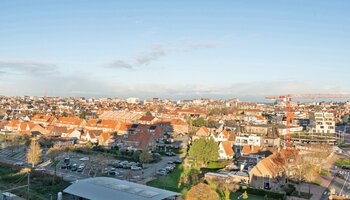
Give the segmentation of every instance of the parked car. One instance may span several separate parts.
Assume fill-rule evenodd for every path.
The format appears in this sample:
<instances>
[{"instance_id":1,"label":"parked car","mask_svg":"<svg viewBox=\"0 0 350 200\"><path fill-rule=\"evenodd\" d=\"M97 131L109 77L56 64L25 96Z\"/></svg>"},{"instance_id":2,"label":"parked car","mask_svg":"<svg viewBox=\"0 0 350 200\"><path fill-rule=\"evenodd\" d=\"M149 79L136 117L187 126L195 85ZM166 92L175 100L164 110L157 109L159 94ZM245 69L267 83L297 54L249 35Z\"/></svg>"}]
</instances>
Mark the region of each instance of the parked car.
<instances>
[{"instance_id":1,"label":"parked car","mask_svg":"<svg viewBox=\"0 0 350 200\"><path fill-rule=\"evenodd\" d=\"M67 169L67 165L61 165L61 169Z\"/></svg>"},{"instance_id":2,"label":"parked car","mask_svg":"<svg viewBox=\"0 0 350 200\"><path fill-rule=\"evenodd\" d=\"M130 163L126 163L124 164L123 164L122 168L125 169L130 169L132 165Z\"/></svg>"},{"instance_id":3,"label":"parked car","mask_svg":"<svg viewBox=\"0 0 350 200\"><path fill-rule=\"evenodd\" d=\"M350 170L350 166L345 166L345 165L340 168Z\"/></svg>"},{"instance_id":4,"label":"parked car","mask_svg":"<svg viewBox=\"0 0 350 200\"><path fill-rule=\"evenodd\" d=\"M72 164L67 164L69 165L66 165L68 170L72 168Z\"/></svg>"},{"instance_id":5,"label":"parked car","mask_svg":"<svg viewBox=\"0 0 350 200\"><path fill-rule=\"evenodd\" d=\"M165 152L165 155L168 156L173 156L177 155L173 152L169 151L170 152Z\"/></svg>"},{"instance_id":6,"label":"parked car","mask_svg":"<svg viewBox=\"0 0 350 200\"><path fill-rule=\"evenodd\" d=\"M78 167L77 168L77 164L73 164L71 168L71 171L77 171Z\"/></svg>"},{"instance_id":7,"label":"parked car","mask_svg":"<svg viewBox=\"0 0 350 200\"><path fill-rule=\"evenodd\" d=\"M131 170L138 171L136 170L141 170L143 168L136 166L131 166Z\"/></svg>"},{"instance_id":8,"label":"parked car","mask_svg":"<svg viewBox=\"0 0 350 200\"><path fill-rule=\"evenodd\" d=\"M112 162L112 164L114 167L118 167L121 162L120 160L116 160Z\"/></svg>"},{"instance_id":9,"label":"parked car","mask_svg":"<svg viewBox=\"0 0 350 200\"><path fill-rule=\"evenodd\" d=\"M175 168L176 167L170 166L166 166L165 169L169 172L173 171Z\"/></svg>"},{"instance_id":10,"label":"parked car","mask_svg":"<svg viewBox=\"0 0 350 200\"><path fill-rule=\"evenodd\" d=\"M78 159L81 161L89 161L89 157L84 157L82 158Z\"/></svg>"},{"instance_id":11,"label":"parked car","mask_svg":"<svg viewBox=\"0 0 350 200\"><path fill-rule=\"evenodd\" d=\"M25 164L22 162L17 162L15 163L14 164L14 165L19 166L23 166Z\"/></svg>"},{"instance_id":12,"label":"parked car","mask_svg":"<svg viewBox=\"0 0 350 200\"><path fill-rule=\"evenodd\" d=\"M84 168L85 167L80 166L77 168L77 172L83 172Z\"/></svg>"},{"instance_id":13,"label":"parked car","mask_svg":"<svg viewBox=\"0 0 350 200\"><path fill-rule=\"evenodd\" d=\"M178 160L180 159L172 161L176 164L181 164L182 162L182 160Z\"/></svg>"},{"instance_id":14,"label":"parked car","mask_svg":"<svg viewBox=\"0 0 350 200\"><path fill-rule=\"evenodd\" d=\"M70 159L71 158L67 157L65 158L64 159L64 163L69 164L70 163Z\"/></svg>"},{"instance_id":15,"label":"parked car","mask_svg":"<svg viewBox=\"0 0 350 200\"><path fill-rule=\"evenodd\" d=\"M158 175L167 175L167 171L164 169L160 169L155 173Z\"/></svg>"},{"instance_id":16,"label":"parked car","mask_svg":"<svg viewBox=\"0 0 350 200\"><path fill-rule=\"evenodd\" d=\"M127 165L130 163L127 161L123 161L119 163L118 166L120 168L125 168L123 167L127 168Z\"/></svg>"},{"instance_id":17,"label":"parked car","mask_svg":"<svg viewBox=\"0 0 350 200\"><path fill-rule=\"evenodd\" d=\"M45 168L41 167L37 167L39 168L35 168L35 171L45 171Z\"/></svg>"},{"instance_id":18,"label":"parked car","mask_svg":"<svg viewBox=\"0 0 350 200\"><path fill-rule=\"evenodd\" d=\"M117 173L115 168L110 168L108 172L109 175L117 175L120 173Z\"/></svg>"}]
</instances>

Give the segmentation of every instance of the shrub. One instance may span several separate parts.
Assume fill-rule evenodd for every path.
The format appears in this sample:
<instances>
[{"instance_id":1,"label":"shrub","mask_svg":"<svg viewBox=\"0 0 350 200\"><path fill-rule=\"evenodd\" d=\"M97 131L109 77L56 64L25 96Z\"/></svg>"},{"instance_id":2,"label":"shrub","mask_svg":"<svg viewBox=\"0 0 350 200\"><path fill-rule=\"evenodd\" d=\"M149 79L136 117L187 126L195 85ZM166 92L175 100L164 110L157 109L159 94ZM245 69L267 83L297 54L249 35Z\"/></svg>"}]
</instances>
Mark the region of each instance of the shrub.
<instances>
[{"instance_id":1,"label":"shrub","mask_svg":"<svg viewBox=\"0 0 350 200\"><path fill-rule=\"evenodd\" d=\"M266 196L270 199L286 200L284 199L286 199L286 195L283 193L279 193L266 190L253 188L249 187L247 187L247 190L246 191L249 193L247 194L251 194L259 196ZM241 187L238 191L243 193L246 190L243 190Z\"/></svg>"},{"instance_id":2,"label":"shrub","mask_svg":"<svg viewBox=\"0 0 350 200\"><path fill-rule=\"evenodd\" d=\"M292 194L296 189L297 188L293 185L291 184L287 184L289 185L283 187L282 190L283 191L285 191L288 196Z\"/></svg>"}]
</instances>

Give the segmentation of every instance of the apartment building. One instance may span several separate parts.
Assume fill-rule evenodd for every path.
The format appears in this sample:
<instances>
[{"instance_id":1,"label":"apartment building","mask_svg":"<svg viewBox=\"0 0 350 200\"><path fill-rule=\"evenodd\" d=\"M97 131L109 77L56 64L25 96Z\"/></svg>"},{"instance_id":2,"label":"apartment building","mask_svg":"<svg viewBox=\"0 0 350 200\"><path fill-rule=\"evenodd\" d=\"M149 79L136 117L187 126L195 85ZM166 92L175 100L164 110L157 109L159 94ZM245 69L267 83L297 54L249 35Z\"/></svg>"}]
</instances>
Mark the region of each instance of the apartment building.
<instances>
[{"instance_id":1,"label":"apartment building","mask_svg":"<svg viewBox=\"0 0 350 200\"><path fill-rule=\"evenodd\" d=\"M325 112L317 112L315 113L314 114L314 118L312 132L315 133L335 133L335 117L333 113Z\"/></svg>"}]
</instances>

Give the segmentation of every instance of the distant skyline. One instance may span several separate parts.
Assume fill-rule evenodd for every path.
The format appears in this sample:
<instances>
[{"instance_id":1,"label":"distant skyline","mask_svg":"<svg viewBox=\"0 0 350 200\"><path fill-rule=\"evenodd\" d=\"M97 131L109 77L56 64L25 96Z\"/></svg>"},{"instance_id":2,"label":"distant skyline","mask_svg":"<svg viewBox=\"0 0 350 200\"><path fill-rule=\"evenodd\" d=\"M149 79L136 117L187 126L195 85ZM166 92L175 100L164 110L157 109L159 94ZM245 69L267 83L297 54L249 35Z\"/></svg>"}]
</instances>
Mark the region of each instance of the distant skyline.
<instances>
[{"instance_id":1,"label":"distant skyline","mask_svg":"<svg viewBox=\"0 0 350 200\"><path fill-rule=\"evenodd\" d=\"M224 99L236 97L245 100L262 101L265 95L275 95L291 93L350 93L350 84L348 80L350 57L350 1L344 0L332 1L316 0L304 1L300 0L286 1L173 1L155 0L107 1L72 0L49 1L39 0L27 1L26 0L0 1L0 95L31 95L103 97L138 97L142 99L155 97L176 99L205 98Z\"/></svg>"}]
</instances>

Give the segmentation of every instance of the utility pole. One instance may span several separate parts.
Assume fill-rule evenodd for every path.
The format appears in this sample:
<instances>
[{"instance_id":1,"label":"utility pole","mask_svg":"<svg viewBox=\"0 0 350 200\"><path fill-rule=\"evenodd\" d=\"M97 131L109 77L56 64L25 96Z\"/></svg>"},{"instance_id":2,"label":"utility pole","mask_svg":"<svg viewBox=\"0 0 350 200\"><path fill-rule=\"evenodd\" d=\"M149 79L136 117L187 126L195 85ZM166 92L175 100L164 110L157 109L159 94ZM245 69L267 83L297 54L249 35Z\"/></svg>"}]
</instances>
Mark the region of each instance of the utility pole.
<instances>
[{"instance_id":1,"label":"utility pole","mask_svg":"<svg viewBox=\"0 0 350 200\"><path fill-rule=\"evenodd\" d=\"M30 174L28 171L27 176L27 199L29 200L30 198Z\"/></svg>"}]
</instances>

